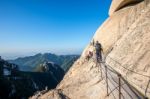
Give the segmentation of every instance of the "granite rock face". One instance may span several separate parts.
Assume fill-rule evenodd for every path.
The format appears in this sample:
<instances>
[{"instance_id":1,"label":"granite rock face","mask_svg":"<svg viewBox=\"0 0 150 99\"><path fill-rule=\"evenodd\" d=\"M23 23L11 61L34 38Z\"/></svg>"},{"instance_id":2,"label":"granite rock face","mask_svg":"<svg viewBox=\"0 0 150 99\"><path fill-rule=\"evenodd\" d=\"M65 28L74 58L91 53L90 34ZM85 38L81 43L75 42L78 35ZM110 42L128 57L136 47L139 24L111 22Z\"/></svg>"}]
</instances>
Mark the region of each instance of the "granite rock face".
<instances>
[{"instance_id":1,"label":"granite rock face","mask_svg":"<svg viewBox=\"0 0 150 99\"><path fill-rule=\"evenodd\" d=\"M136 88L142 93L144 94L147 85L149 80L149 78L145 76L150 76L150 4L147 0L143 1L134 3L131 1L137 1L135 0L113 0L112 3L110 10L111 12L111 16L99 27L94 36L92 40L98 41L102 44L104 52L105 62L108 64L117 71L122 74L123 77L126 78L129 83ZM89 44L85 49L83 52L81 57L74 64L67 73L64 78L54 91L61 90L61 94L65 95L67 98L74 99L114 99L112 95L107 96L106 93L106 84L105 80L101 78L101 74L99 71L99 66L96 66L94 59L88 60L90 61L85 60L85 57L88 51L93 51L94 47ZM39 97L40 98L44 98L45 99L49 96L52 91L49 91L49 92ZM150 97L150 85L147 92L147 96ZM126 68L131 70L135 72L137 73L135 73L131 72L125 69ZM119 93L113 93L117 95ZM60 99L59 98L56 97L56 99ZM65 99L66 98L61 98L61 99ZM138 73L140 74L135 74ZM141 74L143 75L138 75ZM52 98L47 98L50 99Z\"/></svg>"},{"instance_id":2,"label":"granite rock face","mask_svg":"<svg viewBox=\"0 0 150 99\"><path fill-rule=\"evenodd\" d=\"M133 4L138 3L144 0L113 0L109 11L109 15L111 15L118 10L126 6L132 5Z\"/></svg>"}]
</instances>

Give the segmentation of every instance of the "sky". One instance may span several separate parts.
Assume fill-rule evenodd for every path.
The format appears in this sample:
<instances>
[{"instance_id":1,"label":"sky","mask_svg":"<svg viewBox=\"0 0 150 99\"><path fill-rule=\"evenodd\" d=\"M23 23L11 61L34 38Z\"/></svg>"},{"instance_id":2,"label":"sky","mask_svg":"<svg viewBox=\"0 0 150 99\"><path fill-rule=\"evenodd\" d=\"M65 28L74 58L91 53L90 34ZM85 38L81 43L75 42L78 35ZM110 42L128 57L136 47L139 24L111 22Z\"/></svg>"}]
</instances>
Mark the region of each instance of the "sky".
<instances>
[{"instance_id":1,"label":"sky","mask_svg":"<svg viewBox=\"0 0 150 99\"><path fill-rule=\"evenodd\" d=\"M57 54L80 54L90 41L92 38L95 32L98 28L108 17L108 11L112 0L0 0L0 55L4 58L14 58L22 56L26 56L38 53L42 53L49 52Z\"/></svg>"}]
</instances>

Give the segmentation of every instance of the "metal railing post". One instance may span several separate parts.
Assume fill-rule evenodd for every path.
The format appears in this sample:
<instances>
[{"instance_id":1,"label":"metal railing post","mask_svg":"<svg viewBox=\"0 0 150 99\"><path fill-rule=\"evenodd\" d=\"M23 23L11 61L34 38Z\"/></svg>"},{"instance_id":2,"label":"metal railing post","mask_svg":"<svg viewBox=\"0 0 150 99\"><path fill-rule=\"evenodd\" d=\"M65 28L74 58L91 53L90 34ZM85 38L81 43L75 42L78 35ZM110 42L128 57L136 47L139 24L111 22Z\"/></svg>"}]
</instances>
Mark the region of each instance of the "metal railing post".
<instances>
[{"instance_id":1,"label":"metal railing post","mask_svg":"<svg viewBox=\"0 0 150 99\"><path fill-rule=\"evenodd\" d=\"M147 94L146 96L148 88L150 83L150 81L149 79L145 92L145 97L147 97Z\"/></svg>"},{"instance_id":2,"label":"metal railing post","mask_svg":"<svg viewBox=\"0 0 150 99\"><path fill-rule=\"evenodd\" d=\"M121 74L118 74L119 82L119 99L121 99Z\"/></svg>"},{"instance_id":3,"label":"metal railing post","mask_svg":"<svg viewBox=\"0 0 150 99\"><path fill-rule=\"evenodd\" d=\"M101 75L101 79L103 79L102 71L102 67L100 63L99 69L100 68Z\"/></svg>"},{"instance_id":4,"label":"metal railing post","mask_svg":"<svg viewBox=\"0 0 150 99\"><path fill-rule=\"evenodd\" d=\"M109 94L108 89L108 77L107 70L107 66L105 64L105 70L106 78L106 82L107 92L107 96L109 96L109 95L108 92Z\"/></svg>"}]
</instances>

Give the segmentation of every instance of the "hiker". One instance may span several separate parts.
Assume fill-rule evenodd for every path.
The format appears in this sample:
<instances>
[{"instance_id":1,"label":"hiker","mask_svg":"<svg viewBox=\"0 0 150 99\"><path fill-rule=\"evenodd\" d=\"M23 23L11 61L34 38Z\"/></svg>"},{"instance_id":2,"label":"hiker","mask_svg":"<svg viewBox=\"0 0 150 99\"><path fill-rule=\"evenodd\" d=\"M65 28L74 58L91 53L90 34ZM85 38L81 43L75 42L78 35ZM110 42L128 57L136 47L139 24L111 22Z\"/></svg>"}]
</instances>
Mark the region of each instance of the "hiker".
<instances>
[{"instance_id":1,"label":"hiker","mask_svg":"<svg viewBox=\"0 0 150 99\"><path fill-rule=\"evenodd\" d=\"M90 57L90 55L88 53L86 56L86 60L89 61Z\"/></svg>"},{"instance_id":2,"label":"hiker","mask_svg":"<svg viewBox=\"0 0 150 99\"><path fill-rule=\"evenodd\" d=\"M95 45L94 38L91 43L89 44L93 46Z\"/></svg>"},{"instance_id":3,"label":"hiker","mask_svg":"<svg viewBox=\"0 0 150 99\"><path fill-rule=\"evenodd\" d=\"M89 51L89 55L91 59L93 56L93 52L91 51Z\"/></svg>"},{"instance_id":4,"label":"hiker","mask_svg":"<svg viewBox=\"0 0 150 99\"><path fill-rule=\"evenodd\" d=\"M102 61L102 54L101 53L103 50L101 45L97 40L95 44L96 56L96 61L98 62Z\"/></svg>"},{"instance_id":5,"label":"hiker","mask_svg":"<svg viewBox=\"0 0 150 99\"><path fill-rule=\"evenodd\" d=\"M92 59L93 56L93 52L92 51L88 51L88 54L86 56L86 60L89 61L91 57Z\"/></svg>"}]
</instances>

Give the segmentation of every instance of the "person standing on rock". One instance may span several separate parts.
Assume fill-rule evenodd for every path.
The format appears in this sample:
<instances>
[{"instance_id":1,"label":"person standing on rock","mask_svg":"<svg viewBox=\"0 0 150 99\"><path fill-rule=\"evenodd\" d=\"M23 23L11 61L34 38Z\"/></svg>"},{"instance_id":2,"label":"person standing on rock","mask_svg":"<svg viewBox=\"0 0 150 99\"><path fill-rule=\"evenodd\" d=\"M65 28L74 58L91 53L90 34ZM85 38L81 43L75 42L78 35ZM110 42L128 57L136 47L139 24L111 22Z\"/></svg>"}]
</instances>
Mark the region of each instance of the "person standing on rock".
<instances>
[{"instance_id":1,"label":"person standing on rock","mask_svg":"<svg viewBox=\"0 0 150 99\"><path fill-rule=\"evenodd\" d=\"M101 45L97 40L95 44L96 56L96 61L98 62L102 61L102 53L101 53L103 50Z\"/></svg>"}]
</instances>

